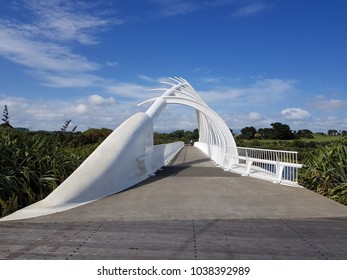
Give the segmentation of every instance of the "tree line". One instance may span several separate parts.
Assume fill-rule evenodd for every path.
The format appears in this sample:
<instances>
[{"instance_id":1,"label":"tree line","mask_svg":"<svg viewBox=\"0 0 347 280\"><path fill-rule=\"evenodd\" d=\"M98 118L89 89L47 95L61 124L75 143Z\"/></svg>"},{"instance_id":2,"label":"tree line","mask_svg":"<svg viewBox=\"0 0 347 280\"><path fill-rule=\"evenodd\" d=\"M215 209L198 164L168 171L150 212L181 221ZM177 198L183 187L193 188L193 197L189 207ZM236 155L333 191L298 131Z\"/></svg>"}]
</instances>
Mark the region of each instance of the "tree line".
<instances>
[{"instance_id":1,"label":"tree line","mask_svg":"<svg viewBox=\"0 0 347 280\"><path fill-rule=\"evenodd\" d=\"M296 131L292 131L289 126L289 125L278 122L273 122L275 123L271 123L271 128L261 128L257 130L254 126L248 126L241 129L239 135L235 134L231 131L235 137L241 140L257 140L261 139L282 140L287 140L305 138L314 138L313 132L308 129L304 129ZM196 129L192 132L183 130L178 130L168 133L155 133L154 136L155 143L158 144L168 143L169 141L176 140L183 141L188 144L190 140L197 141L199 137L198 129ZM10 120L9 113L7 105L4 105L3 115L2 120L3 121L0 125L0 127L7 128L13 128L9 120ZM327 135L332 136L340 136L338 135L347 136L347 130L342 130L330 129L327 131ZM63 125L60 129L60 132L66 133L71 122L71 120L66 120ZM76 132L77 126L74 126L70 132ZM317 133L320 134L325 134L323 133Z\"/></svg>"},{"instance_id":2,"label":"tree line","mask_svg":"<svg viewBox=\"0 0 347 280\"><path fill-rule=\"evenodd\" d=\"M305 138L314 138L313 132L308 129L304 129L296 131L292 131L289 125L280 123L281 122L271 123L271 128L261 128L257 130L255 127L251 126L242 128L239 135L235 136L239 138L245 140L251 140L255 139L257 140L261 139L282 140L287 140ZM340 135L345 136L347 135L347 131L345 130L339 131L331 129L326 133L330 136L336 136ZM323 132L319 134L324 134Z\"/></svg>"}]
</instances>

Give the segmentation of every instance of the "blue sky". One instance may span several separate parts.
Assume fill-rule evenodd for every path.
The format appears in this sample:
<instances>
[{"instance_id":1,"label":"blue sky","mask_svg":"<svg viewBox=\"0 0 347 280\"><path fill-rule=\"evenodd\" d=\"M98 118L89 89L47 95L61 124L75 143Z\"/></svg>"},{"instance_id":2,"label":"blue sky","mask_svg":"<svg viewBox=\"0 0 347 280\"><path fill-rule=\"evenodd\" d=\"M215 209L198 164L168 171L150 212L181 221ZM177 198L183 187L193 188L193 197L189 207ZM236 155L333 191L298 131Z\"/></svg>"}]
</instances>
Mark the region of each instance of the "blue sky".
<instances>
[{"instance_id":1,"label":"blue sky","mask_svg":"<svg viewBox=\"0 0 347 280\"><path fill-rule=\"evenodd\" d=\"M77 125L79 130L95 127L115 128L129 116L146 108L137 108L137 104L159 94L149 90L161 86L159 82L171 77L178 76L187 79L212 109L219 113L231 129L237 130L246 126L259 128L270 127L271 122L281 122L289 125L294 130L307 128L315 132L325 132L329 129L347 130L347 0L217 0L213 1L195 0L105 0L76 1L54 0L0 0L0 109L6 104L9 110L11 125L19 127L25 127L35 130L59 130L66 119L72 119L71 127ZM177 129L193 129L197 126L193 109L170 105L157 121L155 129L159 131L171 131Z\"/></svg>"}]
</instances>

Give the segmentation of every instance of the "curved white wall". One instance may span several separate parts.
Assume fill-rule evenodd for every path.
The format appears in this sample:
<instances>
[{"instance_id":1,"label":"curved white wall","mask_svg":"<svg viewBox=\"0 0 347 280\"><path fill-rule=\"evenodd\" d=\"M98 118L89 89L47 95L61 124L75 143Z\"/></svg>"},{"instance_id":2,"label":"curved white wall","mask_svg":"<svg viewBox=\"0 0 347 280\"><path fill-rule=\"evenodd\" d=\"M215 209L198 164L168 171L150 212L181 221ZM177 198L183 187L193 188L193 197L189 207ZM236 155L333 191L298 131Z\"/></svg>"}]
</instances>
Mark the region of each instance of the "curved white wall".
<instances>
[{"instance_id":1,"label":"curved white wall","mask_svg":"<svg viewBox=\"0 0 347 280\"><path fill-rule=\"evenodd\" d=\"M115 130L101 144L60 186L44 199L3 218L2 220L9 220L22 219L45 215L70 209L118 192L128 188L146 179L149 175L149 171L141 166L141 158L144 158L148 152L148 147L153 147L153 125L152 118L145 113L137 113L128 119ZM163 164L181 149L182 143L179 144L169 145L165 148L160 148L164 156ZM169 153L163 153L169 150Z\"/></svg>"},{"instance_id":2,"label":"curved white wall","mask_svg":"<svg viewBox=\"0 0 347 280\"><path fill-rule=\"evenodd\" d=\"M153 127L152 120L144 113L137 113L124 122L115 130L111 134L81 165L72 175L68 178L50 195L41 203L44 205L55 206L63 203L68 204L83 203L97 199L114 193L122 190L144 179L145 174L138 168L137 159L139 156L144 155L146 146L153 146Z\"/></svg>"}]
</instances>

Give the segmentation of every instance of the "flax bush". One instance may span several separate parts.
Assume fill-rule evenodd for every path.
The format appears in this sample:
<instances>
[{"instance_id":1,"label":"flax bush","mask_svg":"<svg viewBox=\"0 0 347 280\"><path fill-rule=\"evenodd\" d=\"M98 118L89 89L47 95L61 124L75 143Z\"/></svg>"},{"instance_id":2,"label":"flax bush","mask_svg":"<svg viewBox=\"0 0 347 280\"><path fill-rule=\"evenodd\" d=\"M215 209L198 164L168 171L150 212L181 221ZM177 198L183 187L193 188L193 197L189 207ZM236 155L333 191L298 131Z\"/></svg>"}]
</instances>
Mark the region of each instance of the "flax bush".
<instances>
[{"instance_id":1,"label":"flax bush","mask_svg":"<svg viewBox=\"0 0 347 280\"><path fill-rule=\"evenodd\" d=\"M51 192L76 169L84 159L71 152L66 152L64 148L58 140L56 136L48 134L47 135L41 134L20 133L9 129L0 129L0 216L4 216L14 211L37 201L45 197Z\"/></svg>"},{"instance_id":2,"label":"flax bush","mask_svg":"<svg viewBox=\"0 0 347 280\"><path fill-rule=\"evenodd\" d=\"M343 204L347 205L347 137L328 146L317 149L307 154L304 163L305 167L300 171L299 182L302 185L307 188L315 191L330 198Z\"/></svg>"}]
</instances>

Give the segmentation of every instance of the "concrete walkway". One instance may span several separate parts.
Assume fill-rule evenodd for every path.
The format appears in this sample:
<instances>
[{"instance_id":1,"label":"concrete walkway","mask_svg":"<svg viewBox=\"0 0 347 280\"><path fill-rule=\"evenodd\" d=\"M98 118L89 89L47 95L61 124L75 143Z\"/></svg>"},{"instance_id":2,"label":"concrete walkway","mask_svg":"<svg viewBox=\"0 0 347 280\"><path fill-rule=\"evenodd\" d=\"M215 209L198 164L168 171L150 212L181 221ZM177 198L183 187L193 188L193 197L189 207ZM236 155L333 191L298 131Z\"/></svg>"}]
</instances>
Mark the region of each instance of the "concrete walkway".
<instances>
[{"instance_id":1,"label":"concrete walkway","mask_svg":"<svg viewBox=\"0 0 347 280\"><path fill-rule=\"evenodd\" d=\"M305 189L279 185L233 174L218 168L197 149L186 146L170 166L166 167L155 176L125 191L103 199L68 211L26 220L4 222L0 222L0 259L347 259L347 211L346 207Z\"/></svg>"}]
</instances>

